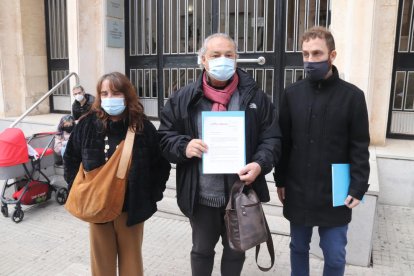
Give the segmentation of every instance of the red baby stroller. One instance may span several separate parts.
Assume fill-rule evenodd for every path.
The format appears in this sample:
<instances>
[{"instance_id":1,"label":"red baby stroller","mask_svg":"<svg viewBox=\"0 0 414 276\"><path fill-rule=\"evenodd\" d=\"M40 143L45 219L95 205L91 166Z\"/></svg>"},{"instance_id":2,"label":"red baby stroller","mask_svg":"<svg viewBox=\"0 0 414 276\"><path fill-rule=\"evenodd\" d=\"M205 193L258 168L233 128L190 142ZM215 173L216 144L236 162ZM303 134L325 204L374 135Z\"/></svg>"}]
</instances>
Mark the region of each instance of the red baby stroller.
<instances>
[{"instance_id":1,"label":"red baby stroller","mask_svg":"<svg viewBox=\"0 0 414 276\"><path fill-rule=\"evenodd\" d=\"M43 202L51 198L52 192L56 192L56 201L60 204L64 204L67 198L68 192L67 188L53 186L44 172L50 167L54 168L54 153L52 148L54 139L54 133L43 133L35 134L26 140L22 131L17 128L6 128L0 135L0 180L5 180L1 195L1 212L4 217L9 217L7 204L15 204L15 209L11 218L16 224L23 220L24 214L21 205L31 205ZM11 187L15 187L13 191L9 191Z\"/></svg>"}]
</instances>

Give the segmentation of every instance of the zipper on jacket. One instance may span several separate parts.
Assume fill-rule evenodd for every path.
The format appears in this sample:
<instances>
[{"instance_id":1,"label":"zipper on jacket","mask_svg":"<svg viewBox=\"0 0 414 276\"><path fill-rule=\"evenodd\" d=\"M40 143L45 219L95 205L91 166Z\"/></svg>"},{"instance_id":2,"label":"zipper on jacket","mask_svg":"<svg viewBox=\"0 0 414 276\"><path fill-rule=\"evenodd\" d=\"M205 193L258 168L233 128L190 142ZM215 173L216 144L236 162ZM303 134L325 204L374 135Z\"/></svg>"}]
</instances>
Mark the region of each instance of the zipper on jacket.
<instances>
[{"instance_id":1,"label":"zipper on jacket","mask_svg":"<svg viewBox=\"0 0 414 276\"><path fill-rule=\"evenodd\" d=\"M322 134L322 139L324 139L325 141L326 135L326 131L327 125L326 127L328 111L329 107L329 104L331 100L332 96L334 92L335 91L327 91L327 93L329 93L327 101L325 105L323 116Z\"/></svg>"},{"instance_id":2,"label":"zipper on jacket","mask_svg":"<svg viewBox=\"0 0 414 276\"><path fill-rule=\"evenodd\" d=\"M243 96L242 101L240 105L240 109L241 111L245 111L247 107L247 102L248 104L253 97L254 96L253 93L250 92L255 88L254 86L252 87L245 93L248 95L244 97Z\"/></svg>"},{"instance_id":3,"label":"zipper on jacket","mask_svg":"<svg viewBox=\"0 0 414 276\"><path fill-rule=\"evenodd\" d=\"M310 136L311 119L312 113L312 104L309 104L308 108L308 112L307 121L308 119L307 128L307 135Z\"/></svg>"}]
</instances>

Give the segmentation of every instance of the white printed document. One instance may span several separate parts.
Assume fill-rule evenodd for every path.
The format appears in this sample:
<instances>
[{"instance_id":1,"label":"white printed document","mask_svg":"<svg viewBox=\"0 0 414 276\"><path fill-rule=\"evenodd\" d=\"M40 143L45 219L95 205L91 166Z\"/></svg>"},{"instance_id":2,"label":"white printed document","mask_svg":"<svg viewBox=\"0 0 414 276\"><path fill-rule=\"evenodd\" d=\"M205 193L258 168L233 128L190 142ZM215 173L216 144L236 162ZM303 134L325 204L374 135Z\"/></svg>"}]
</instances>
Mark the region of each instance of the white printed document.
<instances>
[{"instance_id":1,"label":"white printed document","mask_svg":"<svg viewBox=\"0 0 414 276\"><path fill-rule=\"evenodd\" d=\"M234 174L239 172L246 164L245 149L245 111L223 111L219 112L211 111L209 112L202 112L202 141L207 144L208 152L203 154L202 163L204 174Z\"/></svg>"}]
</instances>

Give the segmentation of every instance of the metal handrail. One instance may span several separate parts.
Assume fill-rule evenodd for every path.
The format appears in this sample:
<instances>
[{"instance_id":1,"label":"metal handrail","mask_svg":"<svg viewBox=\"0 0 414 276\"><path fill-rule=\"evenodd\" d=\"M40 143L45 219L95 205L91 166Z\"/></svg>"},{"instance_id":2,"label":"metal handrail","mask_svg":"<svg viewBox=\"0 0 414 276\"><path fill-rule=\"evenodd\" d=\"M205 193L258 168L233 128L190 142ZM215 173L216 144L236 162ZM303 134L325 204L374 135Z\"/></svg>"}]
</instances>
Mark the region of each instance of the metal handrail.
<instances>
[{"instance_id":1,"label":"metal handrail","mask_svg":"<svg viewBox=\"0 0 414 276\"><path fill-rule=\"evenodd\" d=\"M76 85L79 85L79 77L76 72L71 72L52 88L35 103L25 112L10 125L10 129L11 128L15 126L23 119L35 108L43 101L47 98L53 93L62 85L72 76L75 76L76 81Z\"/></svg>"}]
</instances>

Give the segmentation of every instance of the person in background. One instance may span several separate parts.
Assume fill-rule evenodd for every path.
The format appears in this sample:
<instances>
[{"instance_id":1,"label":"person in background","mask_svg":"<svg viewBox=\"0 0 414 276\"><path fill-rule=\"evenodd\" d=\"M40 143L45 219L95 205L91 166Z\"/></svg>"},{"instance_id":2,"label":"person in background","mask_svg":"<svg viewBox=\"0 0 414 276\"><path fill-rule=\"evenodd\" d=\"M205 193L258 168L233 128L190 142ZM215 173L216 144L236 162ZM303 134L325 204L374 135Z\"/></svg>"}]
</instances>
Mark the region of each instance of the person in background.
<instances>
[{"instance_id":1,"label":"person in background","mask_svg":"<svg viewBox=\"0 0 414 276\"><path fill-rule=\"evenodd\" d=\"M117 147L126 136L128 129L134 131L135 135L124 203L121 215L111 222L101 224L89 223L90 234L91 268L92 275L101 276L116 276L118 271L120 276L143 275L142 245L143 239L144 222L154 214L157 210L156 202L162 199L171 167L169 162L162 157L159 147L159 140L157 132L154 126L148 119L144 113L143 107L132 84L126 76L117 72L102 75L97 84L97 97L90 111L80 119L69 139L64 157L64 176L69 188L69 192L78 171L81 161L85 171L88 172L104 165L106 161L110 159Z\"/></svg>"},{"instance_id":2,"label":"person in background","mask_svg":"<svg viewBox=\"0 0 414 276\"><path fill-rule=\"evenodd\" d=\"M72 105L72 114L76 121L78 121L81 116L87 113L90 109L94 101L95 97L89 94L86 94L83 87L80 85L75 85L72 90L72 94L75 99L75 100Z\"/></svg>"},{"instance_id":3,"label":"person in background","mask_svg":"<svg viewBox=\"0 0 414 276\"><path fill-rule=\"evenodd\" d=\"M54 151L59 155L63 157L65 151L66 145L72 131L75 126L75 120L73 116L69 115L66 115L61 118L57 128L58 133L55 136L54 147Z\"/></svg>"},{"instance_id":4,"label":"person in background","mask_svg":"<svg viewBox=\"0 0 414 276\"><path fill-rule=\"evenodd\" d=\"M370 171L368 146L370 142L367 106L363 92L355 86L339 78L338 71L333 64L337 54L334 39L330 31L323 27L314 27L302 34L302 52L306 78L293 84L285 89L280 108L280 125L282 132L282 156L275 168L275 180L278 196L283 205L284 216L290 221L291 240L290 245L291 271L293 276L309 275L309 250L313 227L317 225L320 238L320 246L323 252L325 262L323 276L344 276L348 225L351 220L352 209L357 206L368 188L368 180ZM350 187L343 206L333 207L332 194L332 164L350 163Z\"/></svg>"},{"instance_id":5,"label":"person in background","mask_svg":"<svg viewBox=\"0 0 414 276\"><path fill-rule=\"evenodd\" d=\"M233 39L226 34L216 33L206 38L199 52L199 58L204 71L195 83L191 83L172 94L161 113L159 131L161 138L161 148L164 156L171 162L177 164L177 199L180 209L190 220L192 231L191 267L193 276L207 276L211 275L214 263L215 247L220 238L224 247L221 262L221 275L230 276L240 275L245 261L245 253L232 250L229 245L224 220L225 207L228 200L228 192L235 181L239 179L247 186L254 189L262 202L268 202L270 198L265 175L272 170L274 158L280 154L280 136L275 108L266 94L258 88L254 79L246 72L236 68L237 46ZM246 166L242 167L237 174L202 174L202 154L208 151L208 146L201 140L202 132L201 115L203 111L228 111L245 111L246 147Z\"/></svg>"}]
</instances>

